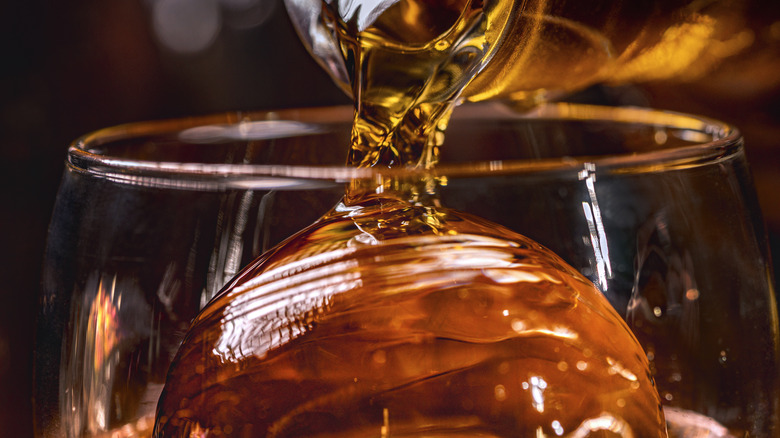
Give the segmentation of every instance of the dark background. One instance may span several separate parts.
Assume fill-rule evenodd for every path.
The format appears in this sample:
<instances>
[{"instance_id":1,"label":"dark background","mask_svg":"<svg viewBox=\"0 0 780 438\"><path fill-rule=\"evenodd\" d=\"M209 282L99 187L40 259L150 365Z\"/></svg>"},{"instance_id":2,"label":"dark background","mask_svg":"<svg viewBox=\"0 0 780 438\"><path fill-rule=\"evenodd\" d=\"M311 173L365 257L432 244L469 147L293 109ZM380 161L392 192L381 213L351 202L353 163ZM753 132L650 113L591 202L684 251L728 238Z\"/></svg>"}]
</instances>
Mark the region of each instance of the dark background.
<instances>
[{"instance_id":1,"label":"dark background","mask_svg":"<svg viewBox=\"0 0 780 438\"><path fill-rule=\"evenodd\" d=\"M33 330L42 257L47 227L69 141L95 129L127 122L220 112L349 102L311 60L297 40L281 6L273 0L137 0L5 1L0 6L0 245L0 437L23 437L32 436L32 403L30 399L32 372ZM613 103L639 104L697 113L732 122L743 130L772 244L777 247L780 224L780 16L778 1L756 1L749 18L761 43L708 76L692 84L656 84L637 87L597 88L585 94ZM168 15L162 4L171 5L179 19L192 21L184 36L168 35L169 48L162 32L154 32L155 17L162 20ZM174 10L182 2L202 5L208 15L200 16ZM183 47L182 42L202 41L201 47Z\"/></svg>"}]
</instances>

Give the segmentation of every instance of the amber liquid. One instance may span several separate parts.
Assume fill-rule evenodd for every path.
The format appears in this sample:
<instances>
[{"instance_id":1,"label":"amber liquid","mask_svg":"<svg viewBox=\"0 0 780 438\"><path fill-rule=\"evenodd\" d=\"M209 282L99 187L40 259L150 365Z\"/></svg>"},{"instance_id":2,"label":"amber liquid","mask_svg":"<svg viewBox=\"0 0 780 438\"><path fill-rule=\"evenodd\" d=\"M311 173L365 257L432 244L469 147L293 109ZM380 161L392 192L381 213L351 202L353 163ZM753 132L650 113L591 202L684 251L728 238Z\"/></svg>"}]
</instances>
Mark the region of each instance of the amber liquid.
<instances>
[{"instance_id":1,"label":"amber liquid","mask_svg":"<svg viewBox=\"0 0 780 438\"><path fill-rule=\"evenodd\" d=\"M551 252L522 236L472 216L439 208L434 210L385 197L374 197L348 207L343 205L269 254L208 305L194 323L173 364L158 409L156 436L179 436L218 431L229 436L513 436L665 436L665 425L646 359L633 335L598 290Z\"/></svg>"}]
</instances>

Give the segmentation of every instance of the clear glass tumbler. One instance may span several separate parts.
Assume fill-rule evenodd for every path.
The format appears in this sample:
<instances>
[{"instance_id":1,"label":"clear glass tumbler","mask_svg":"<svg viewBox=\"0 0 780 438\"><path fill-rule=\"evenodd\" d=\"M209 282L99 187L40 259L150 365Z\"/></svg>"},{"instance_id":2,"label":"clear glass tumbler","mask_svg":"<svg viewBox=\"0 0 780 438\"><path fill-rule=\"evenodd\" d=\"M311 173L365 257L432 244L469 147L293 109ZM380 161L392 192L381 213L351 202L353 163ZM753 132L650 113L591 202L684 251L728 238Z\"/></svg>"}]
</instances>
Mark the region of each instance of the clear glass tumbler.
<instances>
[{"instance_id":1,"label":"clear glass tumbler","mask_svg":"<svg viewBox=\"0 0 780 438\"><path fill-rule=\"evenodd\" d=\"M644 109L555 104L520 113L502 104L468 104L455 110L437 167L432 172L344 168L352 109L336 107L224 115L118 126L84 136L71 146L50 229L45 262L35 361L35 417L37 437L149 436L172 359L198 312L250 261L318 219L342 199L346 184L401 174L422 179L435 174L440 205L491 221L528 237L552 250L596 285L640 341L658 389L671 436L773 436L780 432L780 382L778 378L778 319L764 230L739 132L728 125L694 116Z\"/></svg>"}]
</instances>

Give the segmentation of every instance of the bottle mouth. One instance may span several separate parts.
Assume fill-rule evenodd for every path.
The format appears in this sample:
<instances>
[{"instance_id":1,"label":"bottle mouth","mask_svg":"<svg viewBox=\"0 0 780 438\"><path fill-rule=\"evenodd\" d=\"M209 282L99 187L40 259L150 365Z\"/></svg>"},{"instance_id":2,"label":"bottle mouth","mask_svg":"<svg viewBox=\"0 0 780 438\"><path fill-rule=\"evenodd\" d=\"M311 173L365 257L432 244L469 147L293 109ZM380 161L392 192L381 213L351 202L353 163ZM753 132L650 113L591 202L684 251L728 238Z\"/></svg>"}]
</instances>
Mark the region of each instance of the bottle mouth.
<instances>
[{"instance_id":1,"label":"bottle mouth","mask_svg":"<svg viewBox=\"0 0 780 438\"><path fill-rule=\"evenodd\" d=\"M517 112L508 104L492 102L463 105L457 108L449 125L438 165L433 169L402 168L398 169L354 168L345 166L353 109L346 106L238 113L127 124L100 130L81 137L69 147L67 163L70 170L119 183L165 188L216 191L233 188L300 189L342 184L356 179L417 178L427 174L439 177L462 178L516 174L544 174L557 178L575 178L584 167L599 172L633 174L668 171L710 164L742 152L743 142L738 129L724 123L698 116L636 107L613 107L560 103L542 105L530 111Z\"/></svg>"}]
</instances>

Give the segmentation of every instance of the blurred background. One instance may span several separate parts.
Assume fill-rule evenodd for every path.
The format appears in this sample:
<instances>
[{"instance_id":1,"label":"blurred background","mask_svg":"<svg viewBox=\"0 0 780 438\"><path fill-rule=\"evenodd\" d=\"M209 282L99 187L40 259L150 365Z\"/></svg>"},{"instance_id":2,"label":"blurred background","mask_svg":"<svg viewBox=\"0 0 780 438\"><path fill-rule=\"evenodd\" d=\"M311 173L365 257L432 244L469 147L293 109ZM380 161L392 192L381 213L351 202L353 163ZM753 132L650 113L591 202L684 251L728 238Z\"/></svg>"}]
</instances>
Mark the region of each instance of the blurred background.
<instances>
[{"instance_id":1,"label":"blurred background","mask_svg":"<svg viewBox=\"0 0 780 438\"><path fill-rule=\"evenodd\" d=\"M74 0L67 2L30 0L0 3L0 151L0 399L0 437L32 437L32 405L31 396L33 332L46 231L64 162L67 145L76 137L99 128L128 122L232 111L349 103L309 56L298 41L280 0ZM742 130L774 253L780 256L780 3L775 0L753 0L745 20L753 38L746 48L704 77L688 83L661 83L614 87L597 86L578 94L577 99L599 103L643 105L696 113L731 122Z\"/></svg>"}]
</instances>

